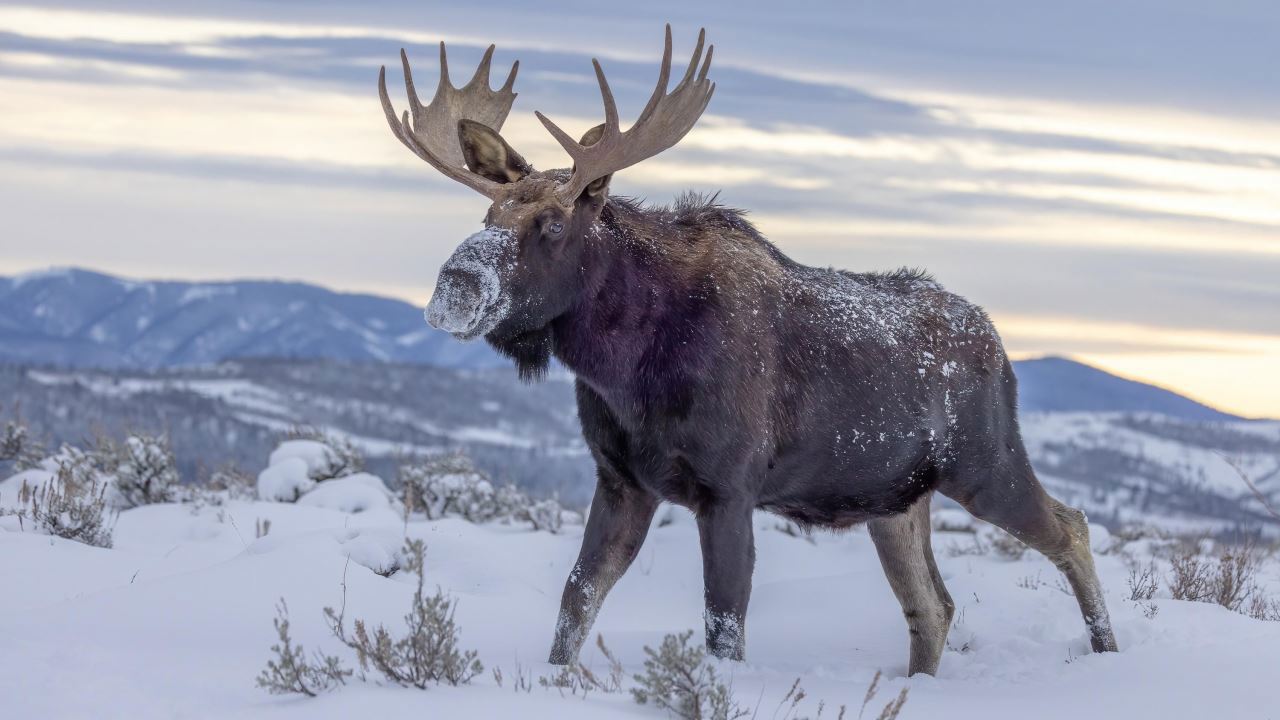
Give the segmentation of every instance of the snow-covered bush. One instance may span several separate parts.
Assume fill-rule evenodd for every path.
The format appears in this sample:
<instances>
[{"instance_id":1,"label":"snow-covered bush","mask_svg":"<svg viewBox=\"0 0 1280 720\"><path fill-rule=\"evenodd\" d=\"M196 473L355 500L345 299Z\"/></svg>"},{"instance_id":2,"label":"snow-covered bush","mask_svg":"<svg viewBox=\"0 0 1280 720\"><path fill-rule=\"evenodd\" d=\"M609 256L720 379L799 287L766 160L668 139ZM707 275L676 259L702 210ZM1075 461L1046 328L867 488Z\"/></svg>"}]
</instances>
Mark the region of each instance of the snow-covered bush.
<instances>
[{"instance_id":1,"label":"snow-covered bush","mask_svg":"<svg viewBox=\"0 0 1280 720\"><path fill-rule=\"evenodd\" d=\"M31 434L26 425L22 423L20 417L6 422L4 429L0 436L0 465L9 464L16 470L25 470L36 466L44 454L43 447Z\"/></svg>"},{"instance_id":2,"label":"snow-covered bush","mask_svg":"<svg viewBox=\"0 0 1280 720\"><path fill-rule=\"evenodd\" d=\"M290 457L271 464L258 475L257 492L259 499L266 501L287 502L295 502L316 486L316 482L308 475L308 467L305 461L296 457Z\"/></svg>"},{"instance_id":3,"label":"snow-covered bush","mask_svg":"<svg viewBox=\"0 0 1280 720\"><path fill-rule=\"evenodd\" d=\"M29 470L12 479L21 481L15 510L4 510L5 514L16 515L22 528L30 527L41 532L99 547L109 548L112 544L112 527L114 515L109 508L107 497L108 485L89 455L72 449L65 449L60 454L55 471Z\"/></svg>"},{"instance_id":4,"label":"snow-covered bush","mask_svg":"<svg viewBox=\"0 0 1280 720\"><path fill-rule=\"evenodd\" d=\"M401 466L399 474L403 502L410 511L421 512L429 519L460 517L470 522L509 521L530 522L535 531L559 532L566 522L576 523L582 520L577 514L566 510L554 499L534 501L512 484L497 487L464 453L458 452L431 457L415 464Z\"/></svg>"},{"instance_id":5,"label":"snow-covered bush","mask_svg":"<svg viewBox=\"0 0 1280 720\"><path fill-rule=\"evenodd\" d=\"M707 659L705 649L699 645L689 646L692 630L677 634L667 634L658 649L645 646L644 651L648 657L644 663L645 673L633 677L639 686L631 690L636 703L653 705L682 720L730 720L747 716L750 712L734 702L728 685L721 681L715 669Z\"/></svg>"},{"instance_id":6,"label":"snow-covered bush","mask_svg":"<svg viewBox=\"0 0 1280 720\"><path fill-rule=\"evenodd\" d=\"M411 609L405 616L406 634L395 638L387 628L380 625L370 631L362 620L355 620L351 633L346 630L343 612L326 607L325 614L334 636L356 652L363 671L376 670L388 680L404 686L422 689L445 682L451 685L467 684L484 669L475 652L459 650L458 628L454 620L454 602L440 590L430 597L424 592L425 546L421 540L407 542L404 554L406 560L405 569L417 573L418 579Z\"/></svg>"},{"instance_id":7,"label":"snow-covered bush","mask_svg":"<svg viewBox=\"0 0 1280 720\"><path fill-rule=\"evenodd\" d=\"M319 456L308 450L302 450L309 462L309 473L312 479L318 482L354 474L363 470L364 458L360 451L347 439L315 428L307 427L299 427L291 430L277 452L285 451L283 456L293 452L285 448L313 448L324 446ZM276 454L272 453L273 463Z\"/></svg>"},{"instance_id":8,"label":"snow-covered bush","mask_svg":"<svg viewBox=\"0 0 1280 720\"><path fill-rule=\"evenodd\" d=\"M380 477L362 472L321 483L298 499L297 504L325 508L353 514L379 509L391 508L397 501Z\"/></svg>"},{"instance_id":9,"label":"snow-covered bush","mask_svg":"<svg viewBox=\"0 0 1280 720\"><path fill-rule=\"evenodd\" d=\"M485 522L507 516L521 508L525 503L523 495L511 488L500 495L486 475L474 465L467 455L459 452L431 457L417 464L401 466L399 474L405 504L412 511L422 512L428 519L438 519L450 516L460 517L471 522Z\"/></svg>"},{"instance_id":10,"label":"snow-covered bush","mask_svg":"<svg viewBox=\"0 0 1280 720\"><path fill-rule=\"evenodd\" d=\"M103 451L110 454L99 461L115 476L115 487L125 507L135 507L143 505L176 501L180 482L175 459L166 437L136 434L128 437L122 445Z\"/></svg>"},{"instance_id":11,"label":"snow-covered bush","mask_svg":"<svg viewBox=\"0 0 1280 720\"><path fill-rule=\"evenodd\" d=\"M302 646L295 644L291 638L287 606L282 598L277 609L277 617L274 622L279 642L270 648L274 655L256 679L257 686L273 694L301 694L313 697L345 683L352 671L343 667L338 657L313 652L309 658Z\"/></svg>"},{"instance_id":12,"label":"snow-covered bush","mask_svg":"<svg viewBox=\"0 0 1280 720\"><path fill-rule=\"evenodd\" d=\"M213 472L203 481L184 486L178 497L178 501L191 504L193 513L198 513L206 507L223 507L228 501L241 500L251 500L257 498L256 479L233 464L226 464Z\"/></svg>"},{"instance_id":13,"label":"snow-covered bush","mask_svg":"<svg viewBox=\"0 0 1280 720\"><path fill-rule=\"evenodd\" d=\"M318 483L358 474L363 464L363 459L355 448L347 441L326 436L314 431L305 431L311 434L302 438L303 431L295 431L292 439L285 440L269 455L268 466L258 476L258 497L263 500L283 502L294 502L315 488Z\"/></svg>"},{"instance_id":14,"label":"snow-covered bush","mask_svg":"<svg viewBox=\"0 0 1280 720\"><path fill-rule=\"evenodd\" d=\"M563 528L566 511L562 507L556 499L546 499L531 503L517 515L517 519L523 519L531 523L535 531L544 531L557 535Z\"/></svg>"}]
</instances>

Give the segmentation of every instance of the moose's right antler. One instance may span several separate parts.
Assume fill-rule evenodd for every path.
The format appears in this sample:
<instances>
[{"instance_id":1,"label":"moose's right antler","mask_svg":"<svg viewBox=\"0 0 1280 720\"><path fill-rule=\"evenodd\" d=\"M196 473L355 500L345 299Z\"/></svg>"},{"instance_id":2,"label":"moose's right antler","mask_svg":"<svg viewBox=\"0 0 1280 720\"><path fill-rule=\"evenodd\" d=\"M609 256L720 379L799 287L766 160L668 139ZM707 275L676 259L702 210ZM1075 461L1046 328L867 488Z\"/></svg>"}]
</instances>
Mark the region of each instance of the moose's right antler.
<instances>
[{"instance_id":1,"label":"moose's right antler","mask_svg":"<svg viewBox=\"0 0 1280 720\"><path fill-rule=\"evenodd\" d=\"M705 109L715 89L715 84L707 80L714 47L709 48L695 80L694 74L702 57L706 30L700 30L697 45L684 77L669 95L666 91L670 74L672 54L671 26L666 26L664 54L657 87L634 125L625 132L621 132L616 104L599 62L592 59L604 103L605 121L600 139L589 145L580 144L541 113L534 113L574 161L574 169L570 180L556 191L564 204L572 204L591 182L653 156L675 145L694 125Z\"/></svg>"},{"instance_id":2,"label":"moose's right antler","mask_svg":"<svg viewBox=\"0 0 1280 720\"><path fill-rule=\"evenodd\" d=\"M449 78L445 44L440 42L440 79L433 99L426 107L420 103L415 88L407 55L402 48L401 55L408 98L412 115L412 126L408 110L398 119L385 88L385 65L379 72L379 92L383 108L392 131L404 145L443 174L491 198L496 198L500 185L466 169L458 135L458 121L465 119L477 121L498 132L509 113L516 96L512 90L519 65L518 61L514 64L504 85L496 92L489 87L490 66L495 47L490 44L471 80L461 88L454 88Z\"/></svg>"}]
</instances>

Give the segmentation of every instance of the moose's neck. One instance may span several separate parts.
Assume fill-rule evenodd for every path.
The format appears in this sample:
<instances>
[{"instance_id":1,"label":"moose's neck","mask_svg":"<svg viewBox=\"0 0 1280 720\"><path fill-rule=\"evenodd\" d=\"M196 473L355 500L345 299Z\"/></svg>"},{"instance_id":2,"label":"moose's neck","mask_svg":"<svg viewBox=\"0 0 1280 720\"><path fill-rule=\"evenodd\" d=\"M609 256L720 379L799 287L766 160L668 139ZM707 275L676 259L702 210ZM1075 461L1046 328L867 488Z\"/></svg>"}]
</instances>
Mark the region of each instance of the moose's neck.
<instances>
[{"instance_id":1,"label":"moose's neck","mask_svg":"<svg viewBox=\"0 0 1280 720\"><path fill-rule=\"evenodd\" d=\"M647 221L644 211L610 204L597 222L598 229L588 241L587 274L583 292L572 308L552 323L554 353L559 360L583 380L600 390L625 389L655 369L652 359L662 357L664 367L689 350L689 338L683 338L699 300L686 271L682 271L680 253L673 253L670 246L680 240L670 236L671 230Z\"/></svg>"}]
</instances>

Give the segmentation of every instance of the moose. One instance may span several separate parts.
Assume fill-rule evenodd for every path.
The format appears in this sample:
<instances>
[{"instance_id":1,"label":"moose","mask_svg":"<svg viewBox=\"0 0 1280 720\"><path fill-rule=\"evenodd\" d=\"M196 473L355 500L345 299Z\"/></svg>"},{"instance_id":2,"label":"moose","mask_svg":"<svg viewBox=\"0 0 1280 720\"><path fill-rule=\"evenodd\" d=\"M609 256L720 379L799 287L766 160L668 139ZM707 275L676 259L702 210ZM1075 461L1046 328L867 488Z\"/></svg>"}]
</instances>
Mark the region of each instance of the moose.
<instances>
[{"instance_id":1,"label":"moose","mask_svg":"<svg viewBox=\"0 0 1280 720\"><path fill-rule=\"evenodd\" d=\"M584 437L597 467L597 481L578 557L564 588L549 658L555 665L574 662L608 592L634 561L662 501L684 506L695 514L703 560L706 645L718 657L743 660L754 561L753 512L766 509L807 528L845 529L865 522L911 635L908 674L937 672L954 609L930 548L930 500L936 490L1048 557L1066 576L1080 606L1094 652L1117 650L1092 558L1085 515L1049 496L1037 480L1019 433L1014 373L986 312L917 271L859 273L806 266L792 260L759 233L740 211L690 193L664 208L609 194L612 175L672 147L688 133L707 107L716 86L708 78L713 50L702 31L684 75L669 93L673 43L669 24L657 84L639 116L626 132L600 62L593 60L605 118L577 141L540 112L536 116L573 161L572 168L536 171L499 133L513 103L517 61L500 90L490 88L491 45L470 81L459 89L451 83L444 43L440 43L440 82L429 105L419 103L406 53L400 51L410 109L398 117L387 94L385 66L378 77L381 102L393 134L425 163L491 200L481 231L464 240L442 267L425 319L463 341L483 337L529 381L545 374L553 357L575 375L576 402Z\"/></svg>"}]
</instances>

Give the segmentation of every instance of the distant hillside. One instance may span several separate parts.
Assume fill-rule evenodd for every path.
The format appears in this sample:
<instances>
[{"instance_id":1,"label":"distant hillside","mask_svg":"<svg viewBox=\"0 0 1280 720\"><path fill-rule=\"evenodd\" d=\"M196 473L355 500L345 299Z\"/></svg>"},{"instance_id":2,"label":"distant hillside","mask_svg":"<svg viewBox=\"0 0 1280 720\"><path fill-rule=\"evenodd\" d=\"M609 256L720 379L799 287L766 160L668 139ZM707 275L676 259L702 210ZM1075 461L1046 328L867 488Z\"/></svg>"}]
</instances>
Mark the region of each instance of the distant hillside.
<instances>
[{"instance_id":1,"label":"distant hillside","mask_svg":"<svg viewBox=\"0 0 1280 720\"><path fill-rule=\"evenodd\" d=\"M1213 421L1241 419L1157 386L1124 379L1087 365L1057 356L1014 362L1015 372L1019 381L1019 404L1022 411L1090 412L1153 412L1192 421Z\"/></svg>"},{"instance_id":2,"label":"distant hillside","mask_svg":"<svg viewBox=\"0 0 1280 720\"><path fill-rule=\"evenodd\" d=\"M420 309L397 299L337 292L304 283L272 281L186 282L129 280L77 268L0 278L0 363L134 370L210 365L237 358L282 358L396 362L466 369L506 368L510 364L482 342L461 343L425 324ZM1238 419L1161 388L1120 378L1062 357L1014 362L1020 382L1020 405L1024 411L1152 412L1192 421Z\"/></svg>"},{"instance_id":3,"label":"distant hillside","mask_svg":"<svg viewBox=\"0 0 1280 720\"><path fill-rule=\"evenodd\" d=\"M66 269L0 279L0 361L62 366L140 369L211 364L229 358L254 357L317 358L364 361L396 361L455 367L476 367L502 364L498 356L482 343L464 345L425 325L421 310L402 301L367 295L345 294L302 283L271 281L189 282L127 280L81 269Z\"/></svg>"},{"instance_id":4,"label":"distant hillside","mask_svg":"<svg viewBox=\"0 0 1280 720\"><path fill-rule=\"evenodd\" d=\"M394 479L399 457L463 447L496 479L515 482L541 497L555 493L572 506L586 505L594 486L594 468L578 426L570 377L558 372L539 384L523 385L509 369L463 370L393 363L374 366L327 360L244 360L207 367L141 371L54 370L0 366L0 394L49 444L82 442L99 430L118 435L128 430L168 433L186 478L231 461L256 473L282 432L295 425L315 425L347 438L367 452L371 470ZM1225 457L1243 469L1272 504L1280 506L1280 422L1198 422L1147 413L1026 412L1021 425L1034 465L1050 492L1088 513L1092 521L1114 528L1132 523L1150 523L1191 532L1265 528L1272 535L1280 534L1280 523L1269 517Z\"/></svg>"}]
</instances>

